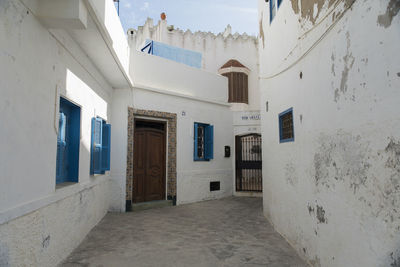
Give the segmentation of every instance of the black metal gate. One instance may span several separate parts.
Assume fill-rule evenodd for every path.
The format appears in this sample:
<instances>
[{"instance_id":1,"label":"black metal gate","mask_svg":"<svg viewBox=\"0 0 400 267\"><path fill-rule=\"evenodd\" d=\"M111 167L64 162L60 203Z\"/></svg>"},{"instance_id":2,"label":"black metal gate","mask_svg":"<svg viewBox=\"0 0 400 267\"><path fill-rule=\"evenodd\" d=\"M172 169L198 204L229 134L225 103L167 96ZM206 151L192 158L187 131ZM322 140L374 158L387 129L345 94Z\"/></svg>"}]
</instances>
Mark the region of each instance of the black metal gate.
<instances>
[{"instance_id":1,"label":"black metal gate","mask_svg":"<svg viewBox=\"0 0 400 267\"><path fill-rule=\"evenodd\" d=\"M257 134L250 134L243 136L236 136L236 191L249 191L262 192L262 166L261 139L261 135Z\"/></svg>"}]
</instances>

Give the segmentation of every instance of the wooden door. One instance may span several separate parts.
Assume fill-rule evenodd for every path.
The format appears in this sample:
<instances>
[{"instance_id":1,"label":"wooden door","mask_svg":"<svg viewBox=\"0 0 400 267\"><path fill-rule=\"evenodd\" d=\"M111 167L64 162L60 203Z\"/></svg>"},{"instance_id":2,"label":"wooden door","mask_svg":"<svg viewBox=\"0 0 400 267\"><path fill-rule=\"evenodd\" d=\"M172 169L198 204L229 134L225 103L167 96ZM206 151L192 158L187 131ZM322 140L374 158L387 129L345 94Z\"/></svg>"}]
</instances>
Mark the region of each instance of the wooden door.
<instances>
[{"instance_id":1,"label":"wooden door","mask_svg":"<svg viewBox=\"0 0 400 267\"><path fill-rule=\"evenodd\" d=\"M141 202L159 200L165 199L165 133L163 130L148 128L136 128L134 136L134 163L133 170L134 174L133 193L133 202Z\"/></svg>"}]
</instances>

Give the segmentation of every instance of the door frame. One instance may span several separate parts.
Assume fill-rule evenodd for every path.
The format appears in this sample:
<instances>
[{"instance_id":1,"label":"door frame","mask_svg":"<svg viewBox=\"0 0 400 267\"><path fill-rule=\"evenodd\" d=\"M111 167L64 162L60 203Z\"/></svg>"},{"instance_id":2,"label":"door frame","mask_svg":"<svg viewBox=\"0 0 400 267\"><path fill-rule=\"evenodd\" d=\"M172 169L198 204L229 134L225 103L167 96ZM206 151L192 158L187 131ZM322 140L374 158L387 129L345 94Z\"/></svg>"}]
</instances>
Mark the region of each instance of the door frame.
<instances>
[{"instance_id":1,"label":"door frame","mask_svg":"<svg viewBox=\"0 0 400 267\"><path fill-rule=\"evenodd\" d=\"M166 162L167 160L166 169L166 197L168 200L172 200L173 204L176 205L177 193L177 173L176 169L177 159L177 114L173 113L150 110L135 109L131 107L128 107L128 114L127 137L128 139L127 146L126 182L126 211L132 211L133 174L134 134L135 118L147 120L153 120L157 122L164 121L166 122Z\"/></svg>"}]
</instances>

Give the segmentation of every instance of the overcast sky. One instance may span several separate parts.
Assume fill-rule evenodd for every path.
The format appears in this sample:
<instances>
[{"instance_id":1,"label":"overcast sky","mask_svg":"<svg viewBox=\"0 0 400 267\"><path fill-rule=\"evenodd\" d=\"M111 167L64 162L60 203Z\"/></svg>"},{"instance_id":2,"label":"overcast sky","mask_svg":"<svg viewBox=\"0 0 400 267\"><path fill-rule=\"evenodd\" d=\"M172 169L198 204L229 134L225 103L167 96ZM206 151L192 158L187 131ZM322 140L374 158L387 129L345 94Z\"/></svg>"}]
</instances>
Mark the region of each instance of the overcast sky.
<instances>
[{"instance_id":1,"label":"overcast sky","mask_svg":"<svg viewBox=\"0 0 400 267\"><path fill-rule=\"evenodd\" d=\"M155 24L157 23L162 12L166 12L168 24L184 30L189 29L192 31L210 31L214 33L218 33L223 31L227 24L231 24L233 33L236 32L257 35L257 0L120 0L120 17L125 30L143 25L148 17L153 18Z\"/></svg>"}]
</instances>

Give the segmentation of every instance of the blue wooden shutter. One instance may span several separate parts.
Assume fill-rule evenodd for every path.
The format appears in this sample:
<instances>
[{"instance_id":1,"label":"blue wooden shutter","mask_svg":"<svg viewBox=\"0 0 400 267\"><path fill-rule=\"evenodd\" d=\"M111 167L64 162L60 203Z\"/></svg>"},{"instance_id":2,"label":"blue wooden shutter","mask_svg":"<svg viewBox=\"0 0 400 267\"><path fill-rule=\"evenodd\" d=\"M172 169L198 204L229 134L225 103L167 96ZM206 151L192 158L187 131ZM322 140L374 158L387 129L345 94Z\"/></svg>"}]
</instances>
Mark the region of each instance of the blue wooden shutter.
<instances>
[{"instance_id":1,"label":"blue wooden shutter","mask_svg":"<svg viewBox=\"0 0 400 267\"><path fill-rule=\"evenodd\" d=\"M92 121L92 128L91 149L91 168L90 173L93 174L101 174L102 170L101 171L102 143L102 119L98 118L93 118Z\"/></svg>"},{"instance_id":2,"label":"blue wooden shutter","mask_svg":"<svg viewBox=\"0 0 400 267\"><path fill-rule=\"evenodd\" d=\"M193 159L196 161L199 160L198 155L198 124L196 123L194 123L194 155Z\"/></svg>"},{"instance_id":3,"label":"blue wooden shutter","mask_svg":"<svg viewBox=\"0 0 400 267\"><path fill-rule=\"evenodd\" d=\"M110 157L111 129L111 125L109 124L103 124L102 135L102 161L101 168L102 172L111 170L110 169Z\"/></svg>"},{"instance_id":4,"label":"blue wooden shutter","mask_svg":"<svg viewBox=\"0 0 400 267\"><path fill-rule=\"evenodd\" d=\"M275 8L276 4L276 0L270 0L270 24L274 18L276 14L276 10Z\"/></svg>"},{"instance_id":5,"label":"blue wooden shutter","mask_svg":"<svg viewBox=\"0 0 400 267\"><path fill-rule=\"evenodd\" d=\"M64 113L60 112L59 117L59 126L57 140L57 148L56 169L56 183L60 183L63 182L63 176L65 175L63 172L64 155L66 144L66 117Z\"/></svg>"},{"instance_id":6,"label":"blue wooden shutter","mask_svg":"<svg viewBox=\"0 0 400 267\"><path fill-rule=\"evenodd\" d=\"M214 137L213 130L213 125L207 125L205 128L205 142L204 147L205 153L204 151L205 159L207 159L208 160L213 159L213 141Z\"/></svg>"}]
</instances>

